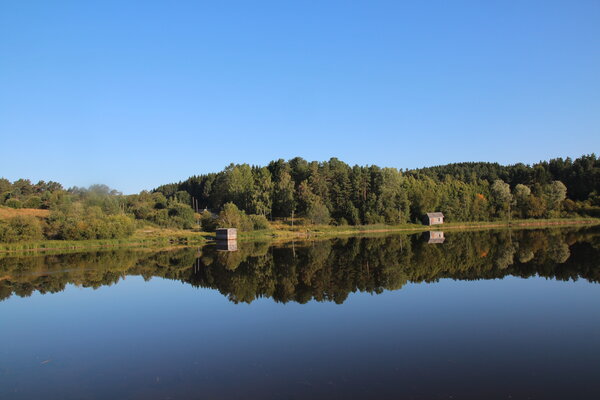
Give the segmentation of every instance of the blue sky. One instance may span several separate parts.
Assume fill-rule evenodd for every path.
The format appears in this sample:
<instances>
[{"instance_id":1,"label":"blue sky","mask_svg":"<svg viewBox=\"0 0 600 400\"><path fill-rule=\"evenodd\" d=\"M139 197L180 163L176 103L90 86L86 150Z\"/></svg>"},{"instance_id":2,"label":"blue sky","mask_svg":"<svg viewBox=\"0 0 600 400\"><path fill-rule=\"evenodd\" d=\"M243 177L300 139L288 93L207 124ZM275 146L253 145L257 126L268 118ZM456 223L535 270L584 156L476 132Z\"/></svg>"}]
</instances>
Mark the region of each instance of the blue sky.
<instances>
[{"instance_id":1,"label":"blue sky","mask_svg":"<svg viewBox=\"0 0 600 400\"><path fill-rule=\"evenodd\" d=\"M462 161L532 162L562 156L575 157L600 150L600 1L431 1L427 2L375 1L217 1L138 1L0 1L0 177L57 180L68 186L103 182L128 194L197 174L219 170L231 162L264 164L273 159L300 156L312 161L337 157L349 163L410 168Z\"/></svg>"}]
</instances>

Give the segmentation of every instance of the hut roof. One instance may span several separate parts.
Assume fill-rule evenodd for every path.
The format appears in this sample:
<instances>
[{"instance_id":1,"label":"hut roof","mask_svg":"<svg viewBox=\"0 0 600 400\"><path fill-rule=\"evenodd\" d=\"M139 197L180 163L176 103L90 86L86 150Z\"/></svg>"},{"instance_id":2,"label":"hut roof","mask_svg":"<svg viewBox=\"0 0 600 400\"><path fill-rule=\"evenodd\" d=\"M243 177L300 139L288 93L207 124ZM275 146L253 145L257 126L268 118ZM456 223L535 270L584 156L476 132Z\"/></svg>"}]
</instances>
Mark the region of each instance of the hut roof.
<instances>
[{"instance_id":1,"label":"hut roof","mask_svg":"<svg viewBox=\"0 0 600 400\"><path fill-rule=\"evenodd\" d=\"M432 213L427 213L427 217L430 218L443 218L444 216L442 212L434 212Z\"/></svg>"}]
</instances>

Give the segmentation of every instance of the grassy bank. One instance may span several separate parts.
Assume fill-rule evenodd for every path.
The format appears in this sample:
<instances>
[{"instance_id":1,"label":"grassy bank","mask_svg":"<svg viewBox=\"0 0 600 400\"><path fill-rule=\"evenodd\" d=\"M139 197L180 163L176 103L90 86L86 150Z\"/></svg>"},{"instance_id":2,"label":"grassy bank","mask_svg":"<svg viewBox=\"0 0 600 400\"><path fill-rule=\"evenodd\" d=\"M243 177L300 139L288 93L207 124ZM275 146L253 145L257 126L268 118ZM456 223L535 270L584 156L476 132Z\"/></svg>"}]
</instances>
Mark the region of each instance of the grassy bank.
<instances>
[{"instance_id":1,"label":"grassy bank","mask_svg":"<svg viewBox=\"0 0 600 400\"><path fill-rule=\"evenodd\" d=\"M445 223L441 225L428 226L419 224L383 225L336 226L326 225L297 225L293 226L289 223L278 222L273 224L273 229L260 231L244 232L239 235L242 240L252 240L270 238L278 239L316 237L333 237L343 235L351 235L367 233L406 232L417 232L437 230L495 229L536 227L540 228L558 226L581 225L593 225L600 224L600 218L558 218L556 219L534 219L514 220L509 223L504 221L476 222L461 222Z\"/></svg>"},{"instance_id":2,"label":"grassy bank","mask_svg":"<svg viewBox=\"0 0 600 400\"><path fill-rule=\"evenodd\" d=\"M277 221L272 224L273 229L247 232L240 232L239 237L240 241L301 239L314 238L318 237L323 238L350 235L401 232L419 232L433 230L460 230L483 229L528 228L543 228L561 226L590 225L600 224L600 218L566 218L558 219L513 220L510 224L501 221L481 222L464 222L446 223L442 225L428 226L418 224L388 225L335 226L327 225L296 225L292 226L290 221L285 222ZM90 240L73 241L57 240L51 240L31 242L0 243L0 252L43 251L61 251L80 250L110 247L146 247L159 248L177 246L200 246L215 238L213 233L171 229L151 228L137 230L132 237L124 239Z\"/></svg>"},{"instance_id":3,"label":"grassy bank","mask_svg":"<svg viewBox=\"0 0 600 400\"><path fill-rule=\"evenodd\" d=\"M121 239L89 240L70 241L66 240L49 240L30 242L4 243L0 243L0 252L38 251L57 250L81 250L108 247L160 247L181 246L204 245L211 237L210 233L186 231L181 230L152 228L137 230L132 237Z\"/></svg>"}]
</instances>

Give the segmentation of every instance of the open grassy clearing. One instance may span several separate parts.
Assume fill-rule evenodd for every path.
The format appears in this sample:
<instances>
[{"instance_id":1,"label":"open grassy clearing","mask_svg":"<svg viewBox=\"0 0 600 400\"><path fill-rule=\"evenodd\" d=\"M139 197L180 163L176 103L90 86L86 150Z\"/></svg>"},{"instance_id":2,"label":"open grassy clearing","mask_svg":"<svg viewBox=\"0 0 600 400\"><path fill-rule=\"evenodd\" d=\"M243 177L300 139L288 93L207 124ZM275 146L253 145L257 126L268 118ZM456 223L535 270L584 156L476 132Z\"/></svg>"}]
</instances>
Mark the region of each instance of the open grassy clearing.
<instances>
[{"instance_id":1,"label":"open grassy clearing","mask_svg":"<svg viewBox=\"0 0 600 400\"><path fill-rule=\"evenodd\" d=\"M48 210L27 208L17 209L1 206L0 207L0 219L6 219L18 216L32 216L40 218L47 218L51 212Z\"/></svg>"}]
</instances>

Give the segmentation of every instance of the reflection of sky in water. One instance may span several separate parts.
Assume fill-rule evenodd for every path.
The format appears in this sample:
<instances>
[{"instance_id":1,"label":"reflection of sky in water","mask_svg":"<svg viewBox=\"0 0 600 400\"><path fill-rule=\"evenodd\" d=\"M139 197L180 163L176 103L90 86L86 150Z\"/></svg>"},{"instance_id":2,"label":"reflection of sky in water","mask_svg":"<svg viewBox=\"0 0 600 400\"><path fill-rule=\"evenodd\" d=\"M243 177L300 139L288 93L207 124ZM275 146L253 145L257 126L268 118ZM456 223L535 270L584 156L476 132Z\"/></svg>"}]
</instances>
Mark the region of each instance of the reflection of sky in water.
<instances>
[{"instance_id":1,"label":"reflection of sky in water","mask_svg":"<svg viewBox=\"0 0 600 400\"><path fill-rule=\"evenodd\" d=\"M427 398L507 398L598 398L600 385L596 380L600 353L600 286L583 281L561 282L541 278L468 281L443 280L433 284L408 284L400 290L376 295L352 293L344 303L318 302L283 304L260 298L251 304L234 304L215 290L194 288L179 282L155 278L147 282L138 277L128 277L116 285L93 290L69 286L62 293L24 298L12 297L1 303L0 398L268 398L400 398L404 397Z\"/></svg>"}]
</instances>

